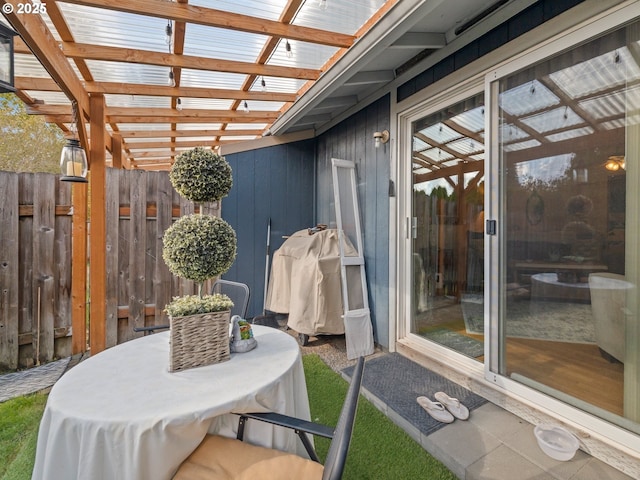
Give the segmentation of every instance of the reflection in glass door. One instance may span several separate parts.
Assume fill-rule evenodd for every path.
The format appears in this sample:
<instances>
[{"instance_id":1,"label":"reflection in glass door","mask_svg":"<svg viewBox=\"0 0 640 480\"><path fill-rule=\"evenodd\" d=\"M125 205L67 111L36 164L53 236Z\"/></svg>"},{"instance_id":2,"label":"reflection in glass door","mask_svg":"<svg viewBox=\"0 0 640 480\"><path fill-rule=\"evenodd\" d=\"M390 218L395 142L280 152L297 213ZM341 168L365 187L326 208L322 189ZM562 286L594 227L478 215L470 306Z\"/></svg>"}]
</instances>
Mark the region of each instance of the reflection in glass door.
<instances>
[{"instance_id":1,"label":"reflection in glass door","mask_svg":"<svg viewBox=\"0 0 640 480\"><path fill-rule=\"evenodd\" d=\"M492 85L499 93L491 110L496 116L500 181L502 186L501 219L503 279L500 285L500 374L634 431L640 431L640 383L637 374L640 357L638 347L638 323L636 286L638 278L638 163L640 91L639 24L632 24L520 71L509 74Z\"/></svg>"},{"instance_id":2,"label":"reflection in glass door","mask_svg":"<svg viewBox=\"0 0 640 480\"><path fill-rule=\"evenodd\" d=\"M481 93L412 123L412 257L411 261L412 277L411 332L482 362L484 350L483 342L484 240L484 97Z\"/></svg>"}]
</instances>

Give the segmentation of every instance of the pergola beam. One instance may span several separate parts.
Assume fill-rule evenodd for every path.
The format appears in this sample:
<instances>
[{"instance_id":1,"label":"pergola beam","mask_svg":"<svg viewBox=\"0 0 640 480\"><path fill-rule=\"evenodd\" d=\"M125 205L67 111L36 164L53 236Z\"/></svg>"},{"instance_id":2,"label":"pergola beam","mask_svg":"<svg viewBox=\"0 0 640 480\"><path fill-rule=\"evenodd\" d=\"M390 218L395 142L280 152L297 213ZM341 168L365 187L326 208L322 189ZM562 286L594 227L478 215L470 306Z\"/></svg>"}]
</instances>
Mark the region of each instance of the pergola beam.
<instances>
[{"instance_id":1,"label":"pergola beam","mask_svg":"<svg viewBox=\"0 0 640 480\"><path fill-rule=\"evenodd\" d=\"M130 131L126 130L118 132L123 139L132 138L164 138L168 136L179 137L197 137L201 136L205 137L226 136L258 136L262 134L262 130L236 129L223 130L215 129L205 129L201 130L152 130Z\"/></svg>"},{"instance_id":2,"label":"pergola beam","mask_svg":"<svg viewBox=\"0 0 640 480\"><path fill-rule=\"evenodd\" d=\"M356 37L349 35L308 27L285 24L273 20L192 5L185 3L177 3L158 0L63 0L67 3L77 4L173 20L180 22L198 24L206 26L222 28L263 35L314 43L343 48L347 48L354 44Z\"/></svg>"},{"instance_id":3,"label":"pergola beam","mask_svg":"<svg viewBox=\"0 0 640 480\"><path fill-rule=\"evenodd\" d=\"M62 46L63 54L70 58L131 63L202 70L251 75L257 75L310 80L316 80L320 75L320 70L269 65L262 65L253 63L193 56L181 55L136 49L129 49L107 46L64 42Z\"/></svg>"}]
</instances>

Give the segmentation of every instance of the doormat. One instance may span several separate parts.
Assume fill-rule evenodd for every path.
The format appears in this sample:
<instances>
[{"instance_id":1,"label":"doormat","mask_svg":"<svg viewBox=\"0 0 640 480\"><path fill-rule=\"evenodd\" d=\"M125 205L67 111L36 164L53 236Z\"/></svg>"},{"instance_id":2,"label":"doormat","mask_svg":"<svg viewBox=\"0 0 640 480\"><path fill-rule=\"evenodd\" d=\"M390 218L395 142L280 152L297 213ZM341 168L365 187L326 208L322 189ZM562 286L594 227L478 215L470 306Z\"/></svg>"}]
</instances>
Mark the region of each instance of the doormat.
<instances>
[{"instance_id":1,"label":"doormat","mask_svg":"<svg viewBox=\"0 0 640 480\"><path fill-rule=\"evenodd\" d=\"M447 424L435 420L423 409L418 404L416 400L418 396L426 396L435 402L434 394L440 390L452 397L457 398L471 411L487 402L484 398L396 353L390 353L385 355L366 361L362 386L380 401L416 428L425 435L430 435ZM345 375L351 377L354 366L343 369Z\"/></svg>"},{"instance_id":2,"label":"doormat","mask_svg":"<svg viewBox=\"0 0 640 480\"><path fill-rule=\"evenodd\" d=\"M474 358L484 355L484 344L480 341L465 335L463 335L445 328L438 328L431 330L421 332L422 336L441 345L445 346L465 355Z\"/></svg>"}]
</instances>

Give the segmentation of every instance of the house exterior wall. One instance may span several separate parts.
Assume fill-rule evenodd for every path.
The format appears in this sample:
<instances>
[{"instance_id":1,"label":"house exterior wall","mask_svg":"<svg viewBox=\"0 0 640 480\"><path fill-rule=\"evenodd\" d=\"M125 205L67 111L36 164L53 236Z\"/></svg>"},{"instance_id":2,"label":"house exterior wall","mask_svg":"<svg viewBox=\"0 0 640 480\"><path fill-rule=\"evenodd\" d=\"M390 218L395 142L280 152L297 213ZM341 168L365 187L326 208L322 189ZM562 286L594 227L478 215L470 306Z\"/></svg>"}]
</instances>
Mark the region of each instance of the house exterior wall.
<instances>
[{"instance_id":1,"label":"house exterior wall","mask_svg":"<svg viewBox=\"0 0 640 480\"><path fill-rule=\"evenodd\" d=\"M390 96L387 95L321 135L317 139L317 174L316 187L317 223L324 223L335 229L336 222L332 175L331 159L336 158L355 161L356 167L358 198L363 234L365 265L371 315L376 343L388 347L389 341L389 190L391 143L381 145L378 149L374 148L373 132L389 129L390 124Z\"/></svg>"},{"instance_id":2,"label":"house exterior wall","mask_svg":"<svg viewBox=\"0 0 640 480\"><path fill-rule=\"evenodd\" d=\"M315 139L302 141L231 154L225 156L233 171L233 186L229 195L222 200L222 216L236 231L238 245L236 261L223 278L248 284L251 293L247 316L251 317L261 314L263 309L264 280L267 227L270 218L271 222L270 249L272 253L284 243L283 236L314 225Z\"/></svg>"}]
</instances>

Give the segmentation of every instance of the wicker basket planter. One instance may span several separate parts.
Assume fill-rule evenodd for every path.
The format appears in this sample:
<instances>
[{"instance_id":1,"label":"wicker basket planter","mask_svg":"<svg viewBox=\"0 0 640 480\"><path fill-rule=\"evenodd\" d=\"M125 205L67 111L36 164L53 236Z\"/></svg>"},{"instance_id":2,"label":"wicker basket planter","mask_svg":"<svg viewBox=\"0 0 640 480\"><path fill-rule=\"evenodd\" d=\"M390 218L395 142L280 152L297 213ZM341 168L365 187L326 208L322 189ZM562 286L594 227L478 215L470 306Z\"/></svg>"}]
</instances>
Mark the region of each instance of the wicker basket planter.
<instances>
[{"instance_id":1,"label":"wicker basket planter","mask_svg":"<svg viewBox=\"0 0 640 480\"><path fill-rule=\"evenodd\" d=\"M169 371L171 372L228 361L230 357L229 342L229 332L230 310L179 317L170 317L170 356Z\"/></svg>"}]
</instances>

